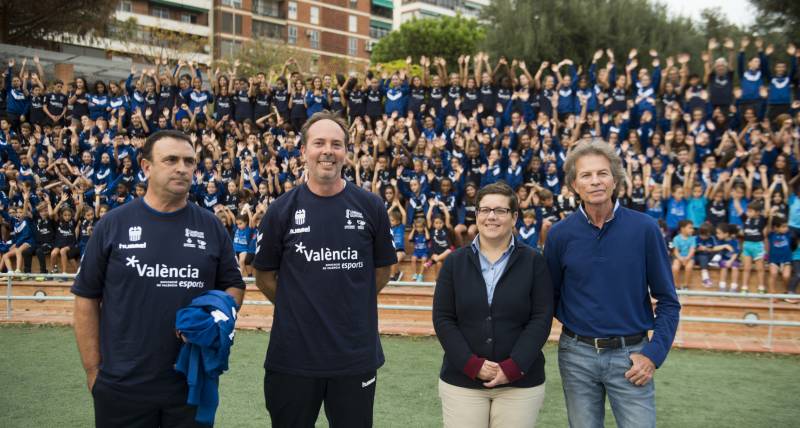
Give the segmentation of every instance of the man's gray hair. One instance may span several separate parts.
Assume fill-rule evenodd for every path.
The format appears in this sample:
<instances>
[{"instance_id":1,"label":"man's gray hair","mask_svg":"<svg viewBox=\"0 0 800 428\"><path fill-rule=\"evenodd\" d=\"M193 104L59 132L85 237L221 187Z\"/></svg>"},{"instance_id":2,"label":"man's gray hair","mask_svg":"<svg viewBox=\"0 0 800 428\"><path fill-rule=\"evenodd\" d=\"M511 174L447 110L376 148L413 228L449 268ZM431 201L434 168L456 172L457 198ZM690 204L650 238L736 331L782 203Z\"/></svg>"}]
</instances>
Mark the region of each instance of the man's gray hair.
<instances>
[{"instance_id":1,"label":"man's gray hair","mask_svg":"<svg viewBox=\"0 0 800 428\"><path fill-rule=\"evenodd\" d=\"M568 187L575 193L577 193L571 184L576 180L577 174L576 166L577 160L585 156L592 155L603 156L609 161L611 169L612 176L616 184L617 188L625 182L625 172L622 164L622 160L611 145L599 138L594 138L589 141L578 143L567 156L564 167L565 171L565 180Z\"/></svg>"}]
</instances>

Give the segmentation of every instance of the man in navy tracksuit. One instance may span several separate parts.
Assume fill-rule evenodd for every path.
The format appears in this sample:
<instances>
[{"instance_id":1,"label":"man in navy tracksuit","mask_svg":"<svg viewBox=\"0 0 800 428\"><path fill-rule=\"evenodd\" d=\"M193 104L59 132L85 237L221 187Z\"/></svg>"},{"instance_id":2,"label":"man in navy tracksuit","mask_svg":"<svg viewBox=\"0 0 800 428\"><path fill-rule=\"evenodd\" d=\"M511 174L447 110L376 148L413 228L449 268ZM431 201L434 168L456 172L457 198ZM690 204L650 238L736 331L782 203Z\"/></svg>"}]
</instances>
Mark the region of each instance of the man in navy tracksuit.
<instances>
[{"instance_id":1,"label":"man in navy tracksuit","mask_svg":"<svg viewBox=\"0 0 800 428\"><path fill-rule=\"evenodd\" d=\"M8 62L8 67L5 79L5 88L7 96L7 117L13 130L19 131L20 123L28 109L28 96L23 86L24 82L18 77L13 75L13 68L15 64L15 60L11 58Z\"/></svg>"},{"instance_id":2,"label":"man in navy tracksuit","mask_svg":"<svg viewBox=\"0 0 800 428\"><path fill-rule=\"evenodd\" d=\"M745 51L749 43L749 39L745 37L742 40L740 51L737 58L737 65L741 89L741 94L737 103L741 114L748 108L753 108L755 114L761 118L763 113L760 90L764 80L764 74L761 68L761 61L759 57L752 57L746 64ZM762 49L758 44L759 50Z\"/></svg>"},{"instance_id":3,"label":"man in navy tracksuit","mask_svg":"<svg viewBox=\"0 0 800 428\"><path fill-rule=\"evenodd\" d=\"M761 68L766 81L769 82L767 102L767 117L772 121L776 119L779 115L789 113L792 96L791 91L796 82L792 80L795 78L797 71L797 64L796 49L793 45L786 51L789 53L791 66L787 75L787 64L784 62L778 62L775 66L775 71L774 76L771 72L769 62L772 48L768 46L766 51L760 51L759 56L761 63Z\"/></svg>"}]
</instances>

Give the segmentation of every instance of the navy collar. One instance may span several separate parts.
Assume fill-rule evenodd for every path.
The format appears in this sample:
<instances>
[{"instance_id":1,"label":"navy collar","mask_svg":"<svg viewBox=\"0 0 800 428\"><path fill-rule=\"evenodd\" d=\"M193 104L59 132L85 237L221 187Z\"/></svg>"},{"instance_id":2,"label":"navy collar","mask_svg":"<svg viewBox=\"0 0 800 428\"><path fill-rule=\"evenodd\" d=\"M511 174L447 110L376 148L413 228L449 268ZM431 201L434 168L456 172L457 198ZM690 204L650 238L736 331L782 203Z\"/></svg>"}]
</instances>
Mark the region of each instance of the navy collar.
<instances>
[{"instance_id":1,"label":"navy collar","mask_svg":"<svg viewBox=\"0 0 800 428\"><path fill-rule=\"evenodd\" d=\"M611 217L604 222L604 223L608 223L614 219L619 208L620 207L619 200L616 200L614 206ZM593 224L586 213L583 207L583 203L579 205L579 210L589 224Z\"/></svg>"}]
</instances>

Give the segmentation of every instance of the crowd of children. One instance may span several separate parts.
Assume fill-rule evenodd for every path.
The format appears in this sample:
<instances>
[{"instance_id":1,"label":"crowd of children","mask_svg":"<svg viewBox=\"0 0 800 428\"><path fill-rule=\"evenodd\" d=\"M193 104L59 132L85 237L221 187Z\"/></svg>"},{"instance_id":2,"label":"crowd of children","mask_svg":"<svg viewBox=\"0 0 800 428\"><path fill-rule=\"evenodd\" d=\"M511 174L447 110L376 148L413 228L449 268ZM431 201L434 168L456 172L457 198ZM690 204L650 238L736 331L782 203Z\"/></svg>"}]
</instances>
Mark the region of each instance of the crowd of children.
<instances>
[{"instance_id":1,"label":"crowd of children","mask_svg":"<svg viewBox=\"0 0 800 428\"><path fill-rule=\"evenodd\" d=\"M305 72L291 59L280 69L242 76L234 62L228 70L160 58L121 81L48 80L40 62L9 60L0 90L0 202L4 226L2 269L29 273L34 254L42 271L73 271L94 223L108 211L145 193L147 181L139 166L143 139L160 129L177 129L189 135L196 148L198 165L190 200L214 212L229 229L244 273L253 257L255 226L274 200L305 181L305 168L299 132L307 117L325 108L339 113L350 121L348 156L342 177L384 199L399 257L410 260L416 282L456 248L469 244L477 232L474 198L479 187L502 180L514 189L520 202L516 231L522 241L541 250L551 226L577 210L580 203L564 179L563 164L570 149L579 141L600 137L614 147L623 161L627 179L617 187L619 203L658 219L673 250L676 281L681 287L702 286L734 291L795 291L800 277L800 211L798 161L800 154L800 90L797 66L800 50L789 44L784 53L758 39L712 40L699 56L703 64L694 71L691 52L662 56L657 51L632 49L621 60L610 49L599 49L586 65L567 59L529 69L525 61L501 57L492 62L485 51L461 56L455 65L437 57L406 58L406 68L390 73L380 65L347 74ZM700 267L700 284L691 284L695 267ZM391 278L398 280L403 269L395 268ZM710 269L719 269L716 287ZM412 74L412 65L418 65L422 74Z\"/></svg>"}]
</instances>

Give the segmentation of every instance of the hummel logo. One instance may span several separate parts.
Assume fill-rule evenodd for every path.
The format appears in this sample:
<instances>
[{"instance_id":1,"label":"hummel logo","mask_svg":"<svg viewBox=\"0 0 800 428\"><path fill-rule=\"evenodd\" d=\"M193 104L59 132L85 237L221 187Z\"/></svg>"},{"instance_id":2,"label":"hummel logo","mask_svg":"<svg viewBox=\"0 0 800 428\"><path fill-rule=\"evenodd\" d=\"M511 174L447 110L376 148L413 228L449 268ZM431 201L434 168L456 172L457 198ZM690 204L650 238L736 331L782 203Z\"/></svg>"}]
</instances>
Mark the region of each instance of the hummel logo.
<instances>
[{"instance_id":1,"label":"hummel logo","mask_svg":"<svg viewBox=\"0 0 800 428\"><path fill-rule=\"evenodd\" d=\"M306 247L304 246L302 242L295 244L296 249L296 253L303 253Z\"/></svg>"},{"instance_id":2,"label":"hummel logo","mask_svg":"<svg viewBox=\"0 0 800 428\"><path fill-rule=\"evenodd\" d=\"M126 266L129 267L133 267L137 266L139 261L136 258L136 256L132 256L130 257L126 257Z\"/></svg>"},{"instance_id":3,"label":"hummel logo","mask_svg":"<svg viewBox=\"0 0 800 428\"><path fill-rule=\"evenodd\" d=\"M376 377L374 377L369 380L360 384L362 384L362 388L365 388L374 383L375 383L376 379Z\"/></svg>"}]
</instances>

